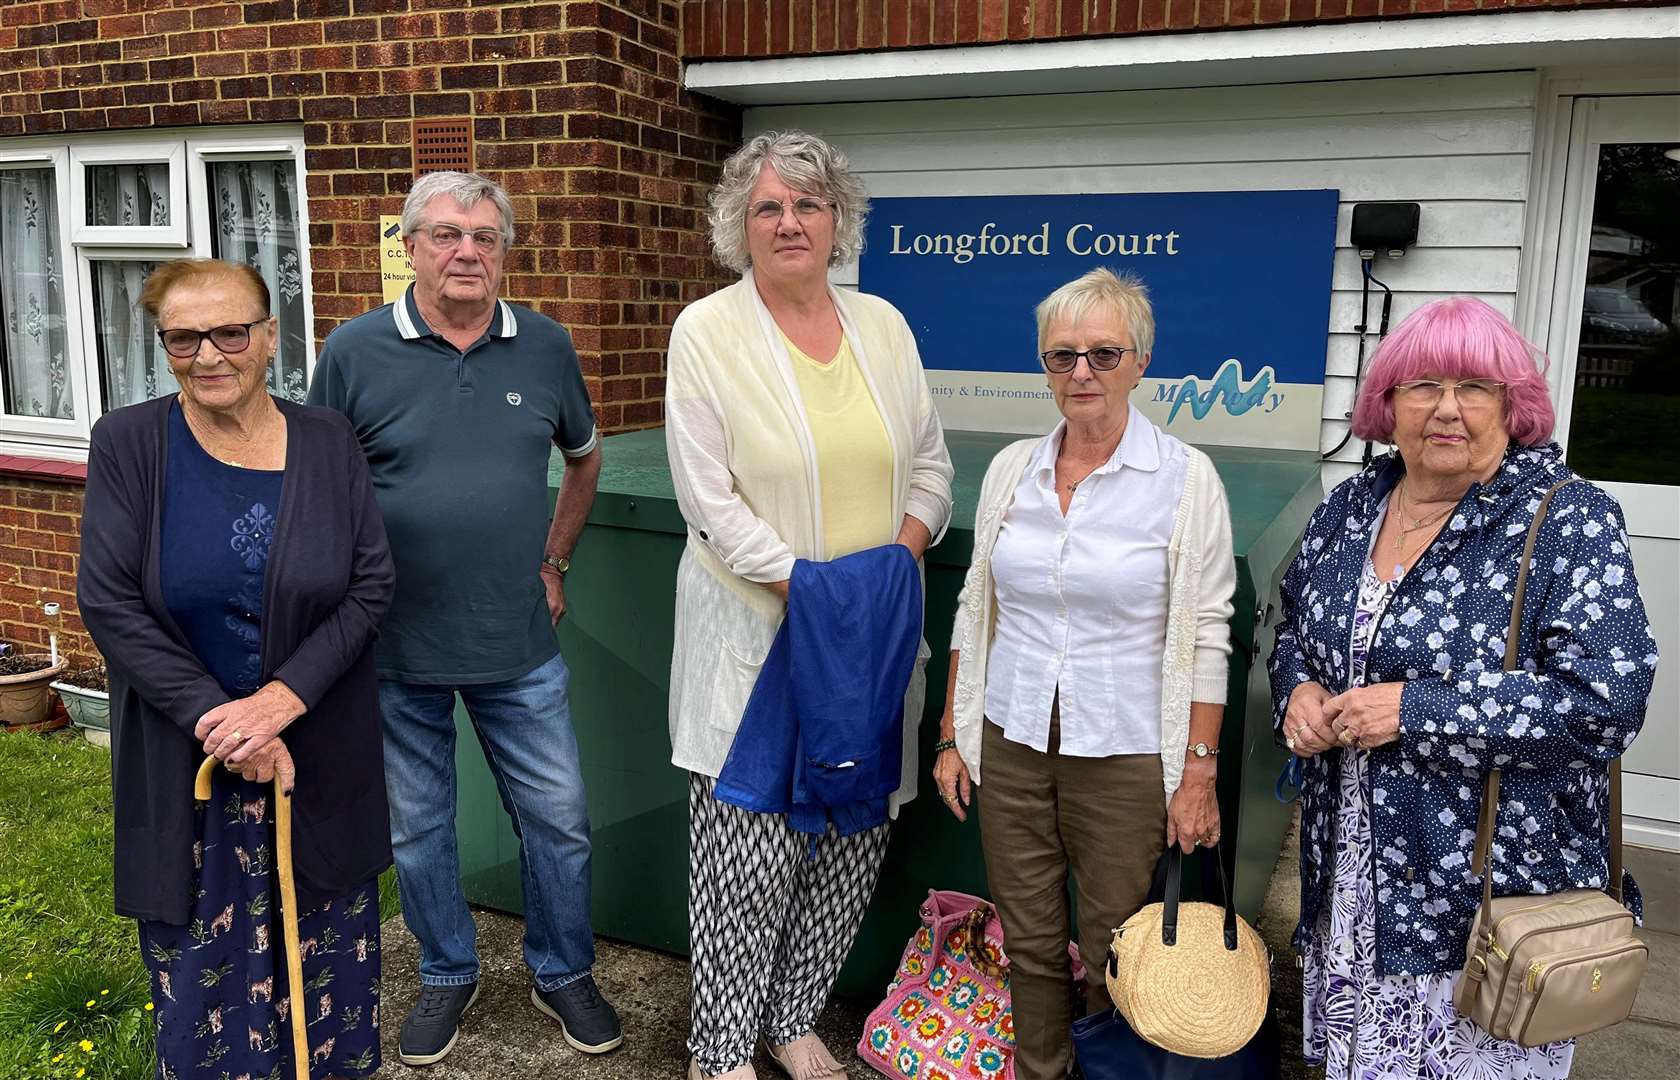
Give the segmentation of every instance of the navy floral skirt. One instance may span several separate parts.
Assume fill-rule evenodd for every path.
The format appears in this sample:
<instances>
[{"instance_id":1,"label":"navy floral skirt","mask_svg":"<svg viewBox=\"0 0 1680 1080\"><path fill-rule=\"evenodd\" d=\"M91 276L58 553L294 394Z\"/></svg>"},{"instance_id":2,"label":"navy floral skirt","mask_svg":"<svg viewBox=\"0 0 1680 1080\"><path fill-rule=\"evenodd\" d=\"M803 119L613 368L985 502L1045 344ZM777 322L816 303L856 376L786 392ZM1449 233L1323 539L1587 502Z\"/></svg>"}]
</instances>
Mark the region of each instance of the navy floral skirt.
<instances>
[{"instance_id":1,"label":"navy floral skirt","mask_svg":"<svg viewBox=\"0 0 1680 1080\"><path fill-rule=\"evenodd\" d=\"M211 802L200 806L195 857L195 897L187 927L142 920L139 925L141 950L152 975L159 1080L292 1080L290 1008L274 847L272 785L259 785L219 768L214 777ZM299 917L311 1078L368 1076L379 1068L380 937L377 881L371 881Z\"/></svg>"}]
</instances>

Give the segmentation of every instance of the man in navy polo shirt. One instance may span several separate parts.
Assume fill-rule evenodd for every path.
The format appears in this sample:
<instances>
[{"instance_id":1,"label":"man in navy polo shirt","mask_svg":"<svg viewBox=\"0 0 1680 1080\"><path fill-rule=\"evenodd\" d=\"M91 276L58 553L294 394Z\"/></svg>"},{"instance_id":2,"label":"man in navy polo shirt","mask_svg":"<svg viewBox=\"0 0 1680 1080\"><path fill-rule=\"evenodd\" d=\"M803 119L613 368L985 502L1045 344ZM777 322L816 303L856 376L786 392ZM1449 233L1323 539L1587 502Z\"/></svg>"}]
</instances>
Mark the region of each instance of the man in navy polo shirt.
<instances>
[{"instance_id":1,"label":"man in navy polo shirt","mask_svg":"<svg viewBox=\"0 0 1680 1080\"><path fill-rule=\"evenodd\" d=\"M568 671L558 652L553 628L565 611L564 576L596 490L601 458L590 402L568 332L553 320L497 298L513 234L512 205L502 188L474 174L441 171L419 178L405 202L400 225L417 277L401 300L339 326L319 354L309 402L336 408L351 420L368 459L396 565L397 589L377 645L393 846L405 921L421 944L421 995L400 1032L399 1056L408 1065L442 1061L456 1042L461 1016L477 997L479 972L474 925L461 887L455 826L454 701L461 694L521 844L526 931L523 952L534 977L533 1004L560 1023L567 1043L587 1053L608 1052L623 1041L618 1016L596 987L590 916L590 839L584 790L567 698ZM557 445L567 460L552 521L547 506L550 452Z\"/></svg>"}]
</instances>

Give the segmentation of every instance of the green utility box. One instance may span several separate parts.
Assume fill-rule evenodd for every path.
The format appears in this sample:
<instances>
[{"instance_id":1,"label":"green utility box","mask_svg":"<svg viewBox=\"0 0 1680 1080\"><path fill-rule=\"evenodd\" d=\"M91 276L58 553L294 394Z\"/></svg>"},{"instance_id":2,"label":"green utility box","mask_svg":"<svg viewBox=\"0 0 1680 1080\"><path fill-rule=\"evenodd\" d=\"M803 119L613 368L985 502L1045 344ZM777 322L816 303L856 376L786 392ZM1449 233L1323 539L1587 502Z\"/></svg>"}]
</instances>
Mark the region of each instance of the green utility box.
<instances>
[{"instance_id":1,"label":"green utility box","mask_svg":"<svg viewBox=\"0 0 1680 1080\"><path fill-rule=\"evenodd\" d=\"M676 575L687 532L674 498L661 430L608 437L598 496L567 578L568 613L558 630L562 653L571 670L570 701L588 792L593 834L593 926L603 936L687 954L688 776L669 764L667 697ZM1235 882L1240 910L1251 920L1261 907L1289 814L1272 793L1285 756L1273 743L1264 659L1269 651L1277 584L1322 493L1316 454L1208 446L1229 494L1238 574L1229 691L1218 772L1223 836L1234 843ZM980 482L990 459L1014 436L949 431L947 440L956 469L954 517L946 537L928 553L925 633L934 654L927 671L928 698L921 725L922 785L917 798L900 812L874 902L838 988L842 994L879 995L890 978L929 887L987 893L977 822L956 823L933 794L930 773L947 675L948 647L956 602L970 558ZM522 909L518 846L464 711L458 709L459 840L467 894L472 902L515 913ZM557 491L563 461L556 455L550 490Z\"/></svg>"}]
</instances>

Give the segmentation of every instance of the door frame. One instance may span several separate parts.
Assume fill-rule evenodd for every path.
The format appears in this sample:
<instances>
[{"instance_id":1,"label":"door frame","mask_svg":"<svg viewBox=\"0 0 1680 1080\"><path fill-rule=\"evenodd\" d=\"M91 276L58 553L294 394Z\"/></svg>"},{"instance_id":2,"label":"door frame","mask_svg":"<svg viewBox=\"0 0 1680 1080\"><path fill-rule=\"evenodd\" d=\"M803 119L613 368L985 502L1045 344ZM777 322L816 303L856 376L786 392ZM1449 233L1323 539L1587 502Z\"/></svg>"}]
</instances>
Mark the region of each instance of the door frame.
<instances>
[{"instance_id":1,"label":"door frame","mask_svg":"<svg viewBox=\"0 0 1680 1080\"><path fill-rule=\"evenodd\" d=\"M1542 73L1536 104L1535 146L1516 314L1517 327L1554 359L1547 373L1558 417L1557 440L1566 446L1573 398L1580 313L1584 299L1587 248L1590 241L1598 145L1613 141L1616 114L1662 116L1656 95L1680 102L1680 77L1673 72L1634 72L1618 77L1587 71L1571 70ZM1628 841L1680 851L1680 780L1629 773L1626 777L1626 828ZM1680 544L1680 486L1608 482L1602 485L1623 504L1629 534ZM1664 657L1668 663L1680 662L1680 657Z\"/></svg>"}]
</instances>

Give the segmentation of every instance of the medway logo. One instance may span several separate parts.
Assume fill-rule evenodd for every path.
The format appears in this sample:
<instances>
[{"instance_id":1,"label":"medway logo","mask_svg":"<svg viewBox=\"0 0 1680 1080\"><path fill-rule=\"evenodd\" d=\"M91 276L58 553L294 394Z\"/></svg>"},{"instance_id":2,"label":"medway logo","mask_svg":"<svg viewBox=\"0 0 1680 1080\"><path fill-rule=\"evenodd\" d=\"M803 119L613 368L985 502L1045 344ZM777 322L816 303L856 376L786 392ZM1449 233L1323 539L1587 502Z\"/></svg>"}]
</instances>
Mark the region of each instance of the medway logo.
<instances>
[{"instance_id":1,"label":"medway logo","mask_svg":"<svg viewBox=\"0 0 1680 1080\"><path fill-rule=\"evenodd\" d=\"M1218 370L1204 391L1197 376L1185 376L1178 384L1164 383L1157 386L1152 401L1173 403L1167 418L1169 426L1177 417L1181 409L1188 406L1195 420L1203 420L1221 401L1229 416L1241 416L1257 408L1260 414L1271 414L1282 404L1285 394L1271 392L1276 374L1269 365L1263 366L1245 389L1241 364L1236 358L1229 358Z\"/></svg>"}]
</instances>

